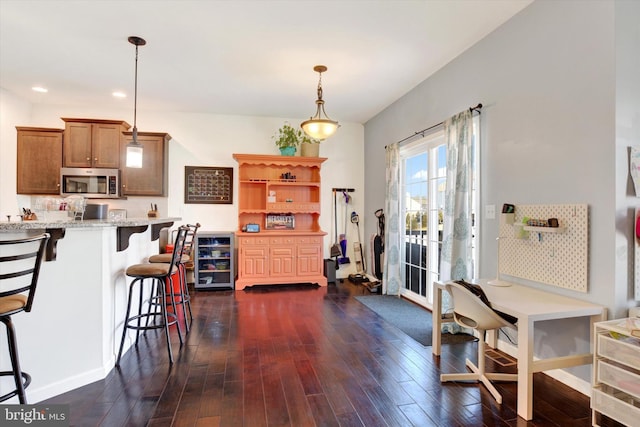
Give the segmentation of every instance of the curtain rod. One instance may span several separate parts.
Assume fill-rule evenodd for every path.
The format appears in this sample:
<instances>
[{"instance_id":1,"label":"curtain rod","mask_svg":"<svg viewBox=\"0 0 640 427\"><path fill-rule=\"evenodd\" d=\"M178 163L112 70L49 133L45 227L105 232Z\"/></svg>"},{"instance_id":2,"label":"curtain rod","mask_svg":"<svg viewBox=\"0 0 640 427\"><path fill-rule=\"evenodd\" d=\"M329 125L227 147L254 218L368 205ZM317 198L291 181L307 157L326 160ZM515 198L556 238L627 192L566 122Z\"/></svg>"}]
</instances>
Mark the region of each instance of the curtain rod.
<instances>
[{"instance_id":1,"label":"curtain rod","mask_svg":"<svg viewBox=\"0 0 640 427\"><path fill-rule=\"evenodd\" d=\"M426 132L444 124L444 121L441 122L424 129L420 131L415 132L411 135L399 141L397 141L397 143L401 143L418 135L421 135L423 138L425 133ZM479 103L474 107L470 107L469 109L472 114L476 110L480 115L481 111L482 107L483 107L481 103ZM386 145L385 148L386 150Z\"/></svg>"}]
</instances>

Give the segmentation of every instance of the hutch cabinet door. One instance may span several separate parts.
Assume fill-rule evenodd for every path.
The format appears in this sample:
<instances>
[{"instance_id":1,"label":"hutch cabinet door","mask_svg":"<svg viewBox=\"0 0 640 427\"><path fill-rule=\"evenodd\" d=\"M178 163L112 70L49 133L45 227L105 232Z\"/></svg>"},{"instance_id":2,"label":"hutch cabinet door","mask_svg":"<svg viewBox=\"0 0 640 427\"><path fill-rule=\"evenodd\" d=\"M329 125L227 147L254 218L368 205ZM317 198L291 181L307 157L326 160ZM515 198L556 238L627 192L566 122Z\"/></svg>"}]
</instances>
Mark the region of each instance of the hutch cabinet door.
<instances>
[{"instance_id":1,"label":"hutch cabinet door","mask_svg":"<svg viewBox=\"0 0 640 427\"><path fill-rule=\"evenodd\" d=\"M297 254L297 273L299 276L310 275L315 276L323 274L322 255L322 239L317 237L298 237Z\"/></svg>"},{"instance_id":2,"label":"hutch cabinet door","mask_svg":"<svg viewBox=\"0 0 640 427\"><path fill-rule=\"evenodd\" d=\"M271 246L269 259L270 273L273 276L290 277L295 275L294 255L295 251L293 246Z\"/></svg>"},{"instance_id":3,"label":"hutch cabinet door","mask_svg":"<svg viewBox=\"0 0 640 427\"><path fill-rule=\"evenodd\" d=\"M250 247L241 248L241 252L240 261L243 268L238 271L243 278L263 278L268 276L267 257L268 259L268 250L267 246L252 246Z\"/></svg>"}]
</instances>

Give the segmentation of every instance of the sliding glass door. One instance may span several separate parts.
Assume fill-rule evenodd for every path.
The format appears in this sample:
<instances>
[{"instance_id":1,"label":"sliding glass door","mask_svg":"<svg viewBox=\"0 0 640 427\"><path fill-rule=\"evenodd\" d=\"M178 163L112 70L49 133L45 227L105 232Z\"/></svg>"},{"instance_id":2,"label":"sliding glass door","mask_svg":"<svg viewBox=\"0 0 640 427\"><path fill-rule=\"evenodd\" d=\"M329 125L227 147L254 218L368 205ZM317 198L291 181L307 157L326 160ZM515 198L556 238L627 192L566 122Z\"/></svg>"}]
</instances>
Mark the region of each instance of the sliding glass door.
<instances>
[{"instance_id":1,"label":"sliding glass door","mask_svg":"<svg viewBox=\"0 0 640 427\"><path fill-rule=\"evenodd\" d=\"M401 216L404 220L404 251L402 255L402 268L404 288L400 291L403 296L420 304L430 306L432 283L438 279L439 260L442 243L442 217L444 205L446 170L446 149L443 132L440 131L400 148L401 168Z\"/></svg>"}]
</instances>

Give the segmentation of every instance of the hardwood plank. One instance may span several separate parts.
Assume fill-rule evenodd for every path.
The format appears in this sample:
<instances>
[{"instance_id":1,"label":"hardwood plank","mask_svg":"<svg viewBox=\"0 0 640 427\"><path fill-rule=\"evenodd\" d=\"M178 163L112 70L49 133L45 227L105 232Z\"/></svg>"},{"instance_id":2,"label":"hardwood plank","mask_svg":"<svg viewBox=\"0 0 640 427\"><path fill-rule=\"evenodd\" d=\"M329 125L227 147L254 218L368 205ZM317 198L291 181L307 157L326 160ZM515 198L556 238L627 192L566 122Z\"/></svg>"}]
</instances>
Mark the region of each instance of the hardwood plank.
<instances>
[{"instance_id":1,"label":"hardwood plank","mask_svg":"<svg viewBox=\"0 0 640 427\"><path fill-rule=\"evenodd\" d=\"M440 427L440 425L431 420L427 414L422 410L418 404L413 403L406 405L401 405L399 408L405 416L410 422L413 426L428 427Z\"/></svg>"},{"instance_id":2,"label":"hardwood plank","mask_svg":"<svg viewBox=\"0 0 640 427\"><path fill-rule=\"evenodd\" d=\"M314 418L308 401L305 396L304 389L295 368L293 360L284 362L279 365L279 371L289 414L292 426L305 426L314 424Z\"/></svg>"},{"instance_id":3,"label":"hardwood plank","mask_svg":"<svg viewBox=\"0 0 640 427\"><path fill-rule=\"evenodd\" d=\"M224 427L225 426L233 427L244 424L244 404L243 383L240 381L233 381L231 382L225 382L222 401L222 411L220 415L220 425Z\"/></svg>"},{"instance_id":4,"label":"hardwood plank","mask_svg":"<svg viewBox=\"0 0 640 427\"><path fill-rule=\"evenodd\" d=\"M322 393L322 388L318 380L312 365L308 360L295 360L294 363L297 372L306 395L310 395Z\"/></svg>"},{"instance_id":5,"label":"hardwood plank","mask_svg":"<svg viewBox=\"0 0 640 427\"><path fill-rule=\"evenodd\" d=\"M329 427L333 426L338 427L339 423L332 410L331 406L323 394L307 395L307 400L309 401L309 405L313 414L315 423L317 426Z\"/></svg>"},{"instance_id":6,"label":"hardwood plank","mask_svg":"<svg viewBox=\"0 0 640 427\"><path fill-rule=\"evenodd\" d=\"M263 370L262 379L264 394L264 400L267 423L270 426L286 426L290 425L290 419L280 374L275 366L274 368L267 371Z\"/></svg>"}]
</instances>

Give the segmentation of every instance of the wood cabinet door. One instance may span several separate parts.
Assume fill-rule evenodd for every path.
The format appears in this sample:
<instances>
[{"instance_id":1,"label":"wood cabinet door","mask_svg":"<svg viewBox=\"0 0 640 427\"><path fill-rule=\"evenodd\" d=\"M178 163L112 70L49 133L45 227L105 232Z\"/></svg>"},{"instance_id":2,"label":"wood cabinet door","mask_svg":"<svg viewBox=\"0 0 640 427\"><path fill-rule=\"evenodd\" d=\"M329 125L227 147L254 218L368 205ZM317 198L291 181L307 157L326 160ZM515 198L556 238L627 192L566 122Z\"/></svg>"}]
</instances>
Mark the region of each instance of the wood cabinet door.
<instances>
[{"instance_id":1,"label":"wood cabinet door","mask_svg":"<svg viewBox=\"0 0 640 427\"><path fill-rule=\"evenodd\" d=\"M304 237L298 239L297 252L297 274L301 276L309 275L312 276L323 275L322 255L322 247L321 238Z\"/></svg>"},{"instance_id":2,"label":"wood cabinet door","mask_svg":"<svg viewBox=\"0 0 640 427\"><path fill-rule=\"evenodd\" d=\"M65 137L63 147L63 165L66 167L92 167L92 126L90 123L76 122L66 122L65 129Z\"/></svg>"},{"instance_id":3,"label":"wood cabinet door","mask_svg":"<svg viewBox=\"0 0 640 427\"><path fill-rule=\"evenodd\" d=\"M122 125L118 124L111 124L97 123L92 125L92 129L91 134L92 138L91 149L91 155L92 167L103 168L109 168L118 169L120 165L120 145L123 137L122 132Z\"/></svg>"},{"instance_id":4,"label":"wood cabinet door","mask_svg":"<svg viewBox=\"0 0 640 427\"><path fill-rule=\"evenodd\" d=\"M296 272L294 260L295 258L295 248L292 244L291 246L270 246L269 258L270 276L276 276L287 277L294 276Z\"/></svg>"},{"instance_id":5,"label":"wood cabinet door","mask_svg":"<svg viewBox=\"0 0 640 427\"><path fill-rule=\"evenodd\" d=\"M241 247L240 254L240 258L239 262L242 267L238 273L244 278L263 278L268 276L267 256L268 250L267 246L251 246L247 247Z\"/></svg>"},{"instance_id":6,"label":"wood cabinet door","mask_svg":"<svg viewBox=\"0 0 640 427\"><path fill-rule=\"evenodd\" d=\"M63 129L27 128L17 127L17 194L49 194L56 195L60 194L60 169L62 165Z\"/></svg>"},{"instance_id":7,"label":"wood cabinet door","mask_svg":"<svg viewBox=\"0 0 640 427\"><path fill-rule=\"evenodd\" d=\"M167 177L168 143L170 136L165 133L138 132L138 143L143 146L143 168L130 168L126 167L126 145L132 141L132 133L126 132L120 149L122 157L121 180L122 189L121 194L124 196L165 196L167 188Z\"/></svg>"},{"instance_id":8,"label":"wood cabinet door","mask_svg":"<svg viewBox=\"0 0 640 427\"><path fill-rule=\"evenodd\" d=\"M65 130L63 150L63 166L68 167L89 167L118 169L120 165L120 151L123 134L130 126L125 121L77 118L61 118L65 123Z\"/></svg>"}]
</instances>

